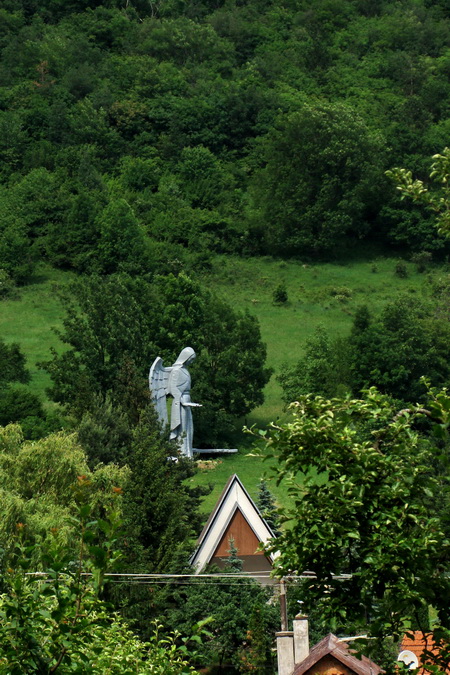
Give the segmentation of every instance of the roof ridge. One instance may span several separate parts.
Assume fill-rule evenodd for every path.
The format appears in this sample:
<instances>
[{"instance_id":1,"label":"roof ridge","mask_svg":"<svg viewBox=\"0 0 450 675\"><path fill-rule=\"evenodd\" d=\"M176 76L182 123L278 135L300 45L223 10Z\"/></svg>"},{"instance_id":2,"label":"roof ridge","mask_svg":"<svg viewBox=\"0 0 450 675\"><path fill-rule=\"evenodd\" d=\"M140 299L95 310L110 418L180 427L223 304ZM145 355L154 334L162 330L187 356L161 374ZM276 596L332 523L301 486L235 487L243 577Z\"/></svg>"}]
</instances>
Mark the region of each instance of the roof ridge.
<instances>
[{"instance_id":1,"label":"roof ridge","mask_svg":"<svg viewBox=\"0 0 450 675\"><path fill-rule=\"evenodd\" d=\"M197 540L196 548L190 559L191 565L199 564L201 568L208 563L211 555L209 538L212 537L211 541L219 542L221 537L220 532L227 528L235 512L239 510L247 524L261 543L275 536L272 530L266 521L237 474L233 473L229 478L226 484ZM235 486L237 490L236 495L231 492Z\"/></svg>"}]
</instances>

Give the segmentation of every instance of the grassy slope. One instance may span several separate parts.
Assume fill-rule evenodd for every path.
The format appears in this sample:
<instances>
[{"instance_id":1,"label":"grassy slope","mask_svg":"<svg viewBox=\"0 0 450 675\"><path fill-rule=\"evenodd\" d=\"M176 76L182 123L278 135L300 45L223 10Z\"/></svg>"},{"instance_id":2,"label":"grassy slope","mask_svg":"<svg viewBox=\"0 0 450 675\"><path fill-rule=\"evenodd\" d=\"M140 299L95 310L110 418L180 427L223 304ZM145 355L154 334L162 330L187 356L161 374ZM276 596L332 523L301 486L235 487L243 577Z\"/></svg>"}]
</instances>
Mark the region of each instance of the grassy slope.
<instances>
[{"instance_id":1,"label":"grassy slope","mask_svg":"<svg viewBox=\"0 0 450 675\"><path fill-rule=\"evenodd\" d=\"M218 260L212 273L207 279L209 287L238 309L251 311L259 320L263 338L267 345L268 363L275 371L266 389L264 405L252 412L246 421L248 425L265 426L269 421L287 417L282 410L281 389L275 378L285 364L293 365L303 356L306 340L312 336L317 326L321 324L333 335L345 335L350 329L354 311L359 305L366 304L375 312L380 311L387 302L400 293L416 294L427 293L430 276L417 273L413 264L406 263L408 276L402 279L394 273L398 260L383 258L344 265L324 264L310 266L295 262L274 261L270 259L225 259ZM204 510L210 510L227 479L234 471L238 474L253 497L257 495L257 486L261 475L268 469L270 462L262 462L260 458L241 455L237 457L224 457L221 464L212 470L203 470L195 480L199 483L214 483L214 490L204 501ZM287 305L276 305L273 301L273 291L281 282L286 285L289 299ZM286 493L272 484L270 488L281 504L287 503Z\"/></svg>"},{"instance_id":2,"label":"grassy slope","mask_svg":"<svg viewBox=\"0 0 450 675\"><path fill-rule=\"evenodd\" d=\"M31 374L31 388L45 400L45 390L51 383L49 375L35 364L50 359L50 348L60 349L62 345L53 329L61 328L63 317L61 307L57 297L57 291L59 287L68 283L74 277L70 273L43 267L30 284L20 290L19 298L15 300L3 300L0 304L0 336L7 342L18 342L27 359L27 366Z\"/></svg>"},{"instance_id":3,"label":"grassy slope","mask_svg":"<svg viewBox=\"0 0 450 675\"><path fill-rule=\"evenodd\" d=\"M325 264L309 266L294 262L279 262L268 259L250 259L246 260L221 258L215 262L213 271L204 278L209 287L224 298L237 309L248 310L257 316L268 351L268 365L274 369L274 375L266 388L264 405L254 411L246 421L248 425L264 426L270 421L284 415L276 376L285 363L292 365L303 355L306 340L313 335L315 329L320 323L335 336L349 331L353 314L358 305L366 303L376 312L399 292L415 294L426 292L430 275L417 274L413 265L407 264L409 275L404 280L394 274L396 260L383 258L344 265ZM19 300L2 301L0 308L0 336L9 341L18 341L27 357L32 376L32 388L42 396L50 382L46 373L36 367L36 362L50 358L50 347L60 348L61 344L52 329L61 326L62 315L56 292L58 285L65 284L72 278L70 274L45 268L32 284L22 289ZM204 502L205 512L210 510L227 479L235 471L255 498L259 479L268 466L260 458L249 456L252 442L249 437L246 448L237 456L224 457L212 466L207 464L195 479L196 484L214 483L214 489ZM272 298L274 289L281 283L286 283L289 300L285 305L275 305ZM273 489L282 504L285 500L284 491ZM432 274L440 274L437 268Z\"/></svg>"},{"instance_id":4,"label":"grassy slope","mask_svg":"<svg viewBox=\"0 0 450 675\"><path fill-rule=\"evenodd\" d=\"M280 388L276 381L276 374L282 370L284 364L293 365L302 357L306 341L321 323L331 335L343 335L349 332L355 308L366 303L375 312L379 311L388 301L400 293L418 294L426 291L426 276L417 273L413 265L405 263L409 273L406 279L399 278L394 272L397 261L392 259L379 259L373 262L361 262L345 265L324 264L311 266L293 262L276 262L266 259L232 260L227 262L225 258L217 265L218 269L208 280L208 285L237 309L247 310L256 315L260 322L263 339L267 343L268 363L276 372L266 388L264 405L251 414L249 421L264 424L280 415ZM273 301L273 291L281 282L286 285L289 301L284 305L276 305Z\"/></svg>"}]
</instances>

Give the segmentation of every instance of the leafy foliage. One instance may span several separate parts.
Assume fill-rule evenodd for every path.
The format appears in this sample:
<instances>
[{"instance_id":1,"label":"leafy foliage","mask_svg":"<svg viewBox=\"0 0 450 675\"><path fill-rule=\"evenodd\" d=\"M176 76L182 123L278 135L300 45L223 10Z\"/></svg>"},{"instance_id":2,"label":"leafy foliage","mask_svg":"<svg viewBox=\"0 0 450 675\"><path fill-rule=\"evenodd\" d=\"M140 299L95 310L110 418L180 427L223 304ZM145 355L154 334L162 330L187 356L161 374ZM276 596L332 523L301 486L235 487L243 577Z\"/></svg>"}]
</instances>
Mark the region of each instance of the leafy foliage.
<instances>
[{"instance_id":1,"label":"leafy foliage","mask_svg":"<svg viewBox=\"0 0 450 675\"><path fill-rule=\"evenodd\" d=\"M395 168L385 173L393 180L401 194L401 199L407 197L416 202L423 203L435 214L438 233L446 236L450 236L450 149L446 146L441 153L433 155L429 177L435 186L434 190L427 187L421 179L413 179L412 172L405 169Z\"/></svg>"},{"instance_id":2,"label":"leafy foliage","mask_svg":"<svg viewBox=\"0 0 450 675\"><path fill-rule=\"evenodd\" d=\"M254 185L256 200L262 210L258 215L264 228L264 249L287 255L319 255L330 250L343 240L344 235L351 233L363 236L370 228L370 209L375 213L378 185L374 177L381 169L373 161L374 155L381 164L381 140L370 131L352 110L341 104L305 104L297 111L281 121L278 128L270 133L263 148L265 167L255 174Z\"/></svg>"},{"instance_id":3,"label":"leafy foliage","mask_svg":"<svg viewBox=\"0 0 450 675\"><path fill-rule=\"evenodd\" d=\"M241 673L252 672L257 672L263 675L270 675L274 672L273 667L273 661L271 651L271 641L270 636L273 626L267 605L259 606L255 605L252 612L249 623L246 638L246 643L239 652L239 669Z\"/></svg>"},{"instance_id":4,"label":"leafy foliage","mask_svg":"<svg viewBox=\"0 0 450 675\"><path fill-rule=\"evenodd\" d=\"M132 420L136 420L140 409L149 402L148 386L144 378L151 363L158 354L172 364L180 350L180 344L193 344L199 356L193 368L193 397L204 404L196 418L196 436L203 444L216 442L219 434L230 427L230 419L244 415L263 401L262 390L271 372L264 368L265 350L256 320L248 315L239 315L187 276L157 277L152 285L141 278L133 279L127 276L117 276L104 279L94 277L72 287L72 295L64 300L67 313L61 338L71 347L61 355L54 353L52 361L45 364L54 383L50 392L53 399L66 404L79 418L85 412L94 410L98 397L104 401L109 394L113 404L122 408Z\"/></svg>"},{"instance_id":5,"label":"leafy foliage","mask_svg":"<svg viewBox=\"0 0 450 675\"><path fill-rule=\"evenodd\" d=\"M447 322L441 320L447 311L441 300L429 303L403 296L387 304L379 317L374 317L366 306L360 307L355 313L349 337L332 339L322 328L318 329L314 337L307 342L304 358L293 369L285 368L278 378L283 388L283 399L287 403L297 400L300 396L311 393L334 397L352 390L355 394L372 385L395 398L407 401L419 401L425 396L425 389L420 377L426 376L434 386L445 386L450 380L448 365L448 349L449 339Z\"/></svg>"},{"instance_id":6,"label":"leafy foliage","mask_svg":"<svg viewBox=\"0 0 450 675\"><path fill-rule=\"evenodd\" d=\"M97 467L95 471L89 471L84 453L76 441L75 436L62 433L51 435L44 439L32 442L24 440L22 432L18 424L0 428L0 474L2 478L0 544L3 549L7 550L14 536L17 523L22 523L28 542L40 542L46 539L49 533L53 531L54 542L72 551L71 542L76 533L70 519L76 509L77 496L73 486L77 484L77 477L82 475L89 485L90 505L98 509L97 514L108 507L113 486L124 486L129 476L129 469L111 464Z\"/></svg>"},{"instance_id":7,"label":"leafy foliage","mask_svg":"<svg viewBox=\"0 0 450 675\"><path fill-rule=\"evenodd\" d=\"M155 421L140 414L149 402L145 374L156 353L172 363L181 346L191 342L200 356L193 369L194 399L204 403L196 418L196 437L203 446L216 445L235 421L262 402L262 390L269 377L257 321L238 314L180 271L209 269L213 253L261 254L317 258L337 256L360 240L398 247L402 252L425 250L446 255L448 150L433 156L432 178L437 190L425 186L427 159L447 143L450 90L448 82L449 16L444 1L405 0L400 4L358 1L244 2L116 1L7 0L0 10L0 295L11 294L12 285L31 282L40 260L92 278L80 283L68 303L63 335L68 351L55 355L47 367L53 378L52 394L81 424L78 436L89 456L63 434L35 446L1 437L10 450L2 458L2 471L14 487L6 492L4 525L9 535L19 512L37 540L45 535L37 519L61 522L72 502L63 503L48 471L61 477L59 459L72 477L74 468L108 486L118 467L95 468L98 462L128 462L137 476L135 499L125 497L133 537L128 549L134 564L143 563L146 546L158 565L168 564L163 544L171 536L180 543L191 529L175 507L197 499L180 485L189 470L166 463L169 449L159 437ZM439 307L428 308L419 303L394 303L378 318L358 313L350 340L336 341L322 333L308 345L307 357L294 372L282 374L288 401L314 390L327 397L374 383L392 396L416 400L425 393L417 378L426 373L435 385L448 383L448 330L442 319L448 299L442 292ZM0 345L2 420L28 415L24 424L34 438L53 425L41 412L37 401L9 383L26 380L18 350ZM398 203L383 176L388 151L390 164L411 167L411 175L400 174L402 192L418 201ZM146 482L161 491L165 477L174 494L159 506L140 478L133 454L140 460ZM11 465L31 471L30 493ZM34 473L47 477L52 498L44 493ZM443 235L436 238L431 218L436 213ZM164 507L179 521L163 526Z\"/></svg>"},{"instance_id":8,"label":"leafy foliage","mask_svg":"<svg viewBox=\"0 0 450 675\"><path fill-rule=\"evenodd\" d=\"M18 344L7 345L3 340L0 340L0 387L3 387L11 382L18 382L27 383L29 380L29 374L25 366L25 358L21 351Z\"/></svg>"},{"instance_id":9,"label":"leafy foliage","mask_svg":"<svg viewBox=\"0 0 450 675\"><path fill-rule=\"evenodd\" d=\"M178 604L179 608L168 613L169 625L178 626L182 633L186 627L207 617L211 617L212 621L210 625L211 634L209 640L205 641L198 654L201 664L235 667L240 672L247 672L252 659L266 672L273 673L273 666L269 646L271 639L267 637L275 632L279 614L278 608L267 604L272 591L263 588L253 578L236 578L224 579L197 579L179 593ZM225 560L224 573L239 573L242 568L242 562L232 540L230 542L229 556ZM265 637L256 631L253 642L248 632L255 630L255 616L259 616Z\"/></svg>"},{"instance_id":10,"label":"leafy foliage","mask_svg":"<svg viewBox=\"0 0 450 675\"><path fill-rule=\"evenodd\" d=\"M360 310L355 319L349 342L351 357L352 382L353 390L357 391L366 386L375 385L384 392L401 399L415 401L420 400L424 394L424 388L420 381L421 376L427 376L434 386L447 385L450 373L447 367L447 352L448 344L447 325L439 320L434 308L417 301L412 302L403 297L385 307L379 320L373 322L367 309Z\"/></svg>"},{"instance_id":11,"label":"leafy foliage","mask_svg":"<svg viewBox=\"0 0 450 675\"><path fill-rule=\"evenodd\" d=\"M283 389L283 399L286 405L296 400L302 395L312 392L326 396L338 395L349 386L350 378L349 367L349 348L345 340L341 339L331 340L322 326L318 327L313 337L306 342L305 357L293 368L283 367L278 379Z\"/></svg>"},{"instance_id":12,"label":"leafy foliage","mask_svg":"<svg viewBox=\"0 0 450 675\"><path fill-rule=\"evenodd\" d=\"M433 605L443 626L449 626L448 601L450 590L448 579L448 553L449 543L446 510L435 509L435 500L443 489L448 494L448 487L431 469L435 464L436 447L417 432L416 426L425 412L417 407L398 411L386 397L371 388L363 399L327 399L305 395L293 407L293 419L282 425L272 426L269 442L279 457L279 480L286 481L294 503L282 513L283 522L289 523L275 543L280 553L279 574L287 574L293 570L313 570L318 578L305 589L304 599L306 606L320 607L323 619L339 623L358 620L367 624L371 635L380 637L391 635L398 638L407 630L410 621L426 606ZM434 426L443 431L448 420L449 397L443 392L434 397L427 413L434 419Z\"/></svg>"},{"instance_id":13,"label":"leafy foliage","mask_svg":"<svg viewBox=\"0 0 450 675\"><path fill-rule=\"evenodd\" d=\"M13 343L9 345L0 339L0 426L16 422L24 422L27 426L28 437L38 437L45 434L44 430L50 432L60 425L60 421L45 414L41 401L29 388L15 386L19 383L26 384L30 381L30 374L25 365L25 358L18 344Z\"/></svg>"},{"instance_id":14,"label":"leafy foliage","mask_svg":"<svg viewBox=\"0 0 450 675\"><path fill-rule=\"evenodd\" d=\"M2 479L0 547L5 553L1 561L3 566L15 568L13 546L17 532L17 523L21 523L20 530L31 548L23 554L31 558L27 566L40 569L42 553L51 549L54 559L51 565L71 566L79 553L77 519L81 489L88 531L98 521L100 525L99 541L103 542L105 514L114 506L120 528L109 550L117 559L116 570L126 572L179 571L185 567L190 543L199 530L198 503L203 490L190 487L186 481L195 471L191 462L174 462L169 457L174 447L160 435L153 411L149 409L133 432L130 444L126 445L122 461L128 463L120 467L112 463L96 464L95 469L89 469L86 455L78 444L76 435L55 434L36 442L25 442L19 427L12 425L0 431L0 475ZM115 586L102 591L103 597L109 597L116 610L120 610L133 620L141 635L150 643L154 641L151 624L163 612L165 595L155 596L150 604L147 592L142 593L143 586ZM104 626L115 619L111 607L94 605L93 612L99 619L98 641ZM38 591L30 589L36 611L47 609L39 606L40 586ZM177 655L175 644L169 641L167 649ZM105 657L110 654L108 644L105 637ZM92 553L102 557L101 550L94 547ZM114 630L120 634L120 620ZM68 589L68 598L74 597Z\"/></svg>"},{"instance_id":15,"label":"leafy foliage","mask_svg":"<svg viewBox=\"0 0 450 675\"><path fill-rule=\"evenodd\" d=\"M332 255L344 236L354 241L373 233L385 242L417 249L421 236L431 245L431 224L419 209L397 204L383 183L387 147L395 164L410 166L422 176L425 158L445 145L448 134L447 110L450 91L447 80L448 16L443 3L406 0L402 7L386 2L370 5L344 0L336 7L325 0L263 5L256 0L243 3L198 2L193 6L177 2L77 2L11 0L1 10L0 202L2 207L0 266L18 283L28 282L39 259L84 273L142 269L160 263L147 252L160 242L179 260L187 250L244 253L265 251L314 256ZM441 238L438 248L445 254L445 244Z\"/></svg>"},{"instance_id":16,"label":"leafy foliage","mask_svg":"<svg viewBox=\"0 0 450 675\"><path fill-rule=\"evenodd\" d=\"M201 523L198 512L199 500L203 490L189 487L185 480L194 474L195 470L191 462L181 458L175 462L173 456L173 445L161 436L159 426L152 409L143 413L140 421L133 431L133 439L126 458L127 464L132 473L133 488L124 495L123 513L127 535L124 551L128 565L138 570L168 572L177 561L188 557L187 545L198 533Z\"/></svg>"},{"instance_id":17,"label":"leafy foliage","mask_svg":"<svg viewBox=\"0 0 450 675\"><path fill-rule=\"evenodd\" d=\"M287 289L285 284L281 283L274 290L273 295L273 299L274 303L281 304L285 304L288 300L288 296Z\"/></svg>"},{"instance_id":18,"label":"leafy foliage","mask_svg":"<svg viewBox=\"0 0 450 675\"><path fill-rule=\"evenodd\" d=\"M5 425L12 422L19 422L28 417L33 417L42 418L44 415L42 404L38 397L30 391L23 389L18 389L8 388L0 394L0 425Z\"/></svg>"},{"instance_id":19,"label":"leafy foliage","mask_svg":"<svg viewBox=\"0 0 450 675\"><path fill-rule=\"evenodd\" d=\"M18 523L19 538L6 578L7 592L0 595L0 670L11 675L22 673L83 673L88 668L91 673L146 673L182 675L194 672L172 637L160 636L158 625L148 643L142 642L132 632L120 616L110 612L108 607L100 598L105 572L113 568L117 555L114 545L120 523L119 512L113 502L103 519L92 520L94 514L85 493L89 485L85 478L80 478L77 493L78 508L71 520L77 539L74 549L78 551L74 560L73 549L61 545L55 534L47 540L44 548L29 544L23 534L25 525ZM41 558L41 575L35 576L35 560ZM113 495L116 502L121 497L117 490Z\"/></svg>"}]
</instances>

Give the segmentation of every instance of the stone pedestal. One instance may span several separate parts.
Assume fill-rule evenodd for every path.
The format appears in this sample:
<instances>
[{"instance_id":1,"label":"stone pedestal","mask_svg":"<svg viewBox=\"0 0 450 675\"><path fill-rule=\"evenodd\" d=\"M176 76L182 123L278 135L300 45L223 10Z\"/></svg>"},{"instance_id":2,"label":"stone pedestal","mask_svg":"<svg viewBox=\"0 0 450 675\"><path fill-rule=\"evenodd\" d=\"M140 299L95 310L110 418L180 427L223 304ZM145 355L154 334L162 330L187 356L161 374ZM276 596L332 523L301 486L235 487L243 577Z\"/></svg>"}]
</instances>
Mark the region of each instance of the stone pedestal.
<instances>
[{"instance_id":1,"label":"stone pedestal","mask_svg":"<svg viewBox=\"0 0 450 675\"><path fill-rule=\"evenodd\" d=\"M238 449L233 448L215 449L203 449L193 448L193 453L198 454L214 455L216 454L220 455L229 454L234 454L238 452Z\"/></svg>"}]
</instances>

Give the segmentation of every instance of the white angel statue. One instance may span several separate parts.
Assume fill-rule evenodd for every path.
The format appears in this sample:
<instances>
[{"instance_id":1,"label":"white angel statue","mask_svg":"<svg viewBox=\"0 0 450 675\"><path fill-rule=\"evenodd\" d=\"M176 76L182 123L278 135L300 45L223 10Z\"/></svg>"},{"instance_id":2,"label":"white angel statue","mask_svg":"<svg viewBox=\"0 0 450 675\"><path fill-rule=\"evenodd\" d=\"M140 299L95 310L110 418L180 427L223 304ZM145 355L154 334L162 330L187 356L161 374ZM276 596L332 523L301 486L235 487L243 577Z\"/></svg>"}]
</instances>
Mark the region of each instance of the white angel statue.
<instances>
[{"instance_id":1,"label":"white angel statue","mask_svg":"<svg viewBox=\"0 0 450 675\"><path fill-rule=\"evenodd\" d=\"M193 458L193 425L191 407L201 407L201 404L193 403L190 398L191 378L187 367L196 357L195 351L191 347L186 347L181 352L172 367L164 367L161 357L157 357L150 368L149 379L149 385L158 417L163 425L168 425L168 419L166 399L169 395L173 397L170 420L170 439L177 441L182 455Z\"/></svg>"}]
</instances>

